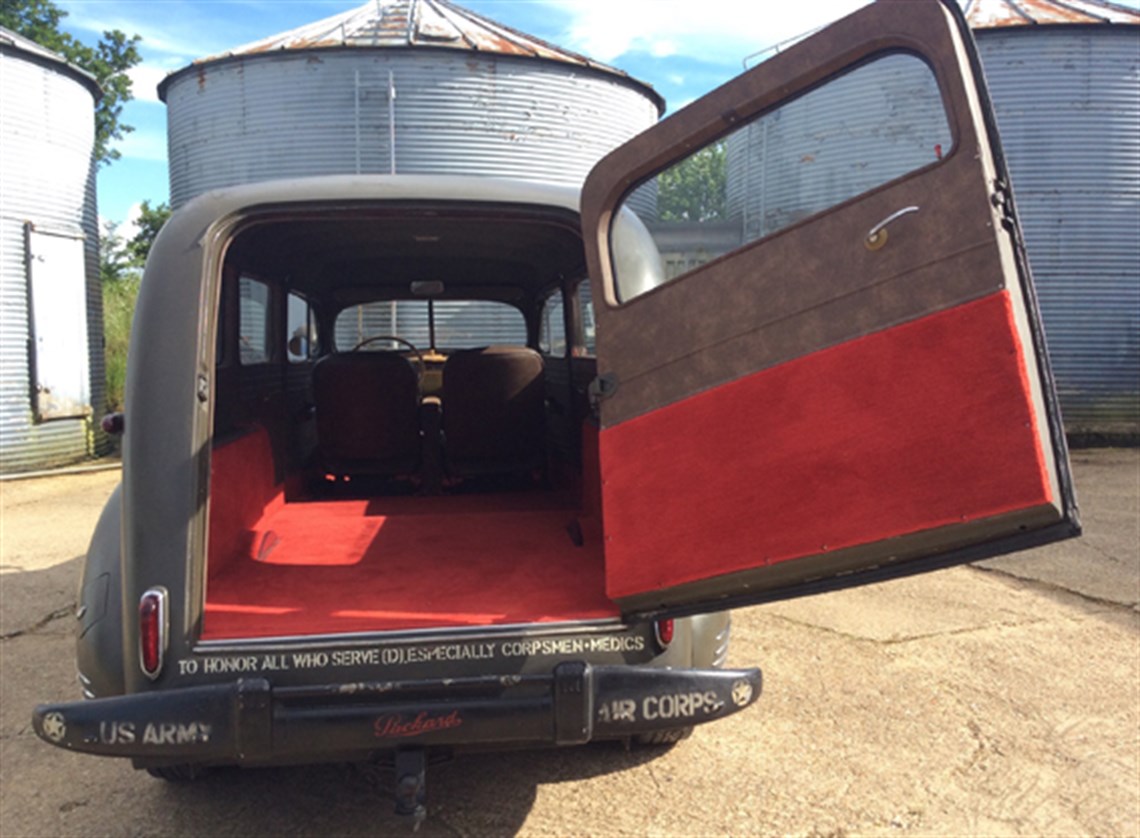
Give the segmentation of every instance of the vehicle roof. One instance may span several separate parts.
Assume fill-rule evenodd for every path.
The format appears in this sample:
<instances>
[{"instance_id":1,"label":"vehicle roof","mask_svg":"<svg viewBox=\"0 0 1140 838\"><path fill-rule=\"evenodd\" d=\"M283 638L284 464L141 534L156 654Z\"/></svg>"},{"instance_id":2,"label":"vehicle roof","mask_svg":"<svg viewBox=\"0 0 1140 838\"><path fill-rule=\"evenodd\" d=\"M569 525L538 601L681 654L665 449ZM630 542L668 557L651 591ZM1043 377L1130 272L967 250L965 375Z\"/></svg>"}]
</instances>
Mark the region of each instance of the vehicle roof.
<instances>
[{"instance_id":1,"label":"vehicle roof","mask_svg":"<svg viewBox=\"0 0 1140 838\"><path fill-rule=\"evenodd\" d=\"M432 201L483 202L543 205L578 212L580 188L491 177L460 175L367 175L336 175L272 180L212 190L195 198L176 211L177 215L194 217L203 223L253 208L273 205L391 201Z\"/></svg>"},{"instance_id":2,"label":"vehicle roof","mask_svg":"<svg viewBox=\"0 0 1140 838\"><path fill-rule=\"evenodd\" d=\"M578 221L578 188L471 176L366 175L277 180L204 193L179 210L162 233L162 253L181 254L232 228L232 222L248 216L255 222L238 230L227 250L227 264L253 275L287 276L292 287L318 295L333 295L342 302L401 295L416 279L446 279L451 287L491 298L509 296L502 286L525 287L532 293L563 276L585 272Z\"/></svg>"}]
</instances>

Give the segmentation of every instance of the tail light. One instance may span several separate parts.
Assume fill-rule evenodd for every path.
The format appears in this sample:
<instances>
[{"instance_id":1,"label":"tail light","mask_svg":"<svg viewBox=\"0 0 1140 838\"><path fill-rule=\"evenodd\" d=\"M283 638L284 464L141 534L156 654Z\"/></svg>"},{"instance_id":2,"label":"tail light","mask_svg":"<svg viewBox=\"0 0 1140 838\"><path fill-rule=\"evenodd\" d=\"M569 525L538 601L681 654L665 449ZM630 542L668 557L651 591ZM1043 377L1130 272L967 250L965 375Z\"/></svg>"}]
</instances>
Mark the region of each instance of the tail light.
<instances>
[{"instance_id":1,"label":"tail light","mask_svg":"<svg viewBox=\"0 0 1140 838\"><path fill-rule=\"evenodd\" d=\"M166 590L159 588L153 588L146 591L140 599L138 612L139 623L140 667L145 675L154 681L159 675L163 667L167 640L167 621Z\"/></svg>"},{"instance_id":2,"label":"tail light","mask_svg":"<svg viewBox=\"0 0 1140 838\"><path fill-rule=\"evenodd\" d=\"M654 626L655 637L658 644L663 651L671 644L674 637L675 624L673 619L663 619L655 621Z\"/></svg>"}]
</instances>

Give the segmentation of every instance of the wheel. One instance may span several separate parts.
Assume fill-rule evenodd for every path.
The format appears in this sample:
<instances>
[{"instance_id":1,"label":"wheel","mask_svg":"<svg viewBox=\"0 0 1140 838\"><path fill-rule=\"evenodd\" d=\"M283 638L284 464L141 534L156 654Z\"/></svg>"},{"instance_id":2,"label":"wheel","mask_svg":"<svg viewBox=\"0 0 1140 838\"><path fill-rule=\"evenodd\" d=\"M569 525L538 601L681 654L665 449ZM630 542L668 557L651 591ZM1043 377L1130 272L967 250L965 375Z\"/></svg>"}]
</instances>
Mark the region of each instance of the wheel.
<instances>
[{"instance_id":1,"label":"wheel","mask_svg":"<svg viewBox=\"0 0 1140 838\"><path fill-rule=\"evenodd\" d=\"M146 772L153 777L169 782L177 782L181 783L195 781L207 773L208 769L204 766L188 764L180 764L171 766L147 767Z\"/></svg>"},{"instance_id":2,"label":"wheel","mask_svg":"<svg viewBox=\"0 0 1140 838\"><path fill-rule=\"evenodd\" d=\"M641 746L667 746L675 744L690 737L695 729L691 726L653 731L639 734L634 737L634 744Z\"/></svg>"}]
</instances>

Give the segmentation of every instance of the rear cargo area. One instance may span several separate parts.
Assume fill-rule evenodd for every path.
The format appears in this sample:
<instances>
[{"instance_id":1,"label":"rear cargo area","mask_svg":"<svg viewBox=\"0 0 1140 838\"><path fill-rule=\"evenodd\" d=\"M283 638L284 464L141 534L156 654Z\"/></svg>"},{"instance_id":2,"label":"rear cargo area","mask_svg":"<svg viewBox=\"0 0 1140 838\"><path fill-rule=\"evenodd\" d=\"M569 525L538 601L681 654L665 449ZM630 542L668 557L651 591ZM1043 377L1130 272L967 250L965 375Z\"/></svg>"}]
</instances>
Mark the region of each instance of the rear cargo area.
<instances>
[{"instance_id":1,"label":"rear cargo area","mask_svg":"<svg viewBox=\"0 0 1140 838\"><path fill-rule=\"evenodd\" d=\"M212 458L211 505L206 599L201 639L214 640L371 632L605 619L618 614L605 595L602 544L596 518L582 513L580 493L550 489L428 496L355 496L341 485L331 496L287 496L284 483L276 480L269 434L259 428L215 447Z\"/></svg>"},{"instance_id":2,"label":"rear cargo area","mask_svg":"<svg viewBox=\"0 0 1140 838\"><path fill-rule=\"evenodd\" d=\"M210 577L202 638L215 639L386 631L435 627L477 626L605 618L617 614L605 596L600 545L575 545L576 512L557 497L526 495L319 501L279 504L249 532L250 554L230 557L223 570Z\"/></svg>"}]
</instances>

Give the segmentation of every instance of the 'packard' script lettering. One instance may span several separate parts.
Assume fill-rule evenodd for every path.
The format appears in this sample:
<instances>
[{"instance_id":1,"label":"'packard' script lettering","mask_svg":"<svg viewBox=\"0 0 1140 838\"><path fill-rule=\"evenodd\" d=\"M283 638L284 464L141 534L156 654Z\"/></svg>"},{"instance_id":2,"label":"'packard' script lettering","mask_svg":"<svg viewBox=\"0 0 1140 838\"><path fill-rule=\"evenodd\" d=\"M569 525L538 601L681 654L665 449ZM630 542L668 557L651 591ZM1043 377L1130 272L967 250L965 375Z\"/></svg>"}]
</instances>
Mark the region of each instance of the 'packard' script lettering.
<instances>
[{"instance_id":1,"label":"'packard' script lettering","mask_svg":"<svg viewBox=\"0 0 1140 838\"><path fill-rule=\"evenodd\" d=\"M402 714L395 714L378 717L374 723L374 733L377 738L405 738L418 736L427 733L456 728L463 724L463 720L458 710L454 710L448 715L432 715L424 710L408 721Z\"/></svg>"}]
</instances>

